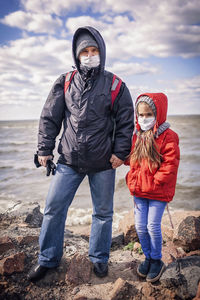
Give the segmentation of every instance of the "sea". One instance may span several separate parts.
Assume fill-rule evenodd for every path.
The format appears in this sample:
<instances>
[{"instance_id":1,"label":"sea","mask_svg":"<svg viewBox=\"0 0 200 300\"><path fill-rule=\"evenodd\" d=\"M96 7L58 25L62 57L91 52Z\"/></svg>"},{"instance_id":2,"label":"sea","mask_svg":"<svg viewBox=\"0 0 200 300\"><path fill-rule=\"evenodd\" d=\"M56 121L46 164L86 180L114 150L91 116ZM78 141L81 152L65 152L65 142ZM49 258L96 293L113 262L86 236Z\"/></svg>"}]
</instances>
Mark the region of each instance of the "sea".
<instances>
[{"instance_id":1,"label":"sea","mask_svg":"<svg viewBox=\"0 0 200 300\"><path fill-rule=\"evenodd\" d=\"M0 214L29 203L39 203L42 212L44 210L45 200L52 175L47 178L45 168L36 168L33 161L34 154L37 149L37 134L39 121L35 120L24 120L22 121L0 121ZM175 195L173 200L169 205L169 209L174 210L200 210L200 115L183 115L179 116L169 116L167 121L170 123L172 129L179 135L181 156ZM87 176L79 187L68 213L67 224L70 226L91 224L92 205ZM129 170L129 166L122 166L117 169L114 202L114 226L117 226L120 220L129 210L133 208L133 201L125 182L125 176ZM55 162L59 156L55 150Z\"/></svg>"}]
</instances>

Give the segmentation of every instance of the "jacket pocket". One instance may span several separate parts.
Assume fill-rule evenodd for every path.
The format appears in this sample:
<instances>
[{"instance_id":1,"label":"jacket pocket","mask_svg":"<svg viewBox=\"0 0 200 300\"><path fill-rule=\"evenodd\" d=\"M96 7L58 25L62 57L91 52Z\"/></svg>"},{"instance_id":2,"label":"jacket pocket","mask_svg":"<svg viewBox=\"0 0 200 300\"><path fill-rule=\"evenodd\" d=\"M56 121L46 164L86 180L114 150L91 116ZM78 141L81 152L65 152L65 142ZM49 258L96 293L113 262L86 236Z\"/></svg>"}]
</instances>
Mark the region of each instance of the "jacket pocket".
<instances>
[{"instance_id":1,"label":"jacket pocket","mask_svg":"<svg viewBox=\"0 0 200 300\"><path fill-rule=\"evenodd\" d=\"M138 180L139 186L140 184L141 191L146 193L152 191L156 189L154 188L156 188L154 183L153 176L150 172L151 171L146 170L143 175L140 171L138 178L139 176Z\"/></svg>"},{"instance_id":2,"label":"jacket pocket","mask_svg":"<svg viewBox=\"0 0 200 300\"><path fill-rule=\"evenodd\" d=\"M138 173L137 171L133 172L129 171L126 176L126 183L131 193L134 193L136 191L137 181L137 173Z\"/></svg>"}]
</instances>

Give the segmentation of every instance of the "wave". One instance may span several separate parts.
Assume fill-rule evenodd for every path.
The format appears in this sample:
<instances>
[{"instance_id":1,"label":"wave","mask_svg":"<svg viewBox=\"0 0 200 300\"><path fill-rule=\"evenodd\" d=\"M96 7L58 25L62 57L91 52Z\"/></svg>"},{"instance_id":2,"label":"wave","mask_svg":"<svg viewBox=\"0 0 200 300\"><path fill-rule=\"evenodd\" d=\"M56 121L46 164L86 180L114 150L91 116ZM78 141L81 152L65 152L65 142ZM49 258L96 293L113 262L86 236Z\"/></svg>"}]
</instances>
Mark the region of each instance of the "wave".
<instances>
[{"instance_id":1,"label":"wave","mask_svg":"<svg viewBox=\"0 0 200 300\"><path fill-rule=\"evenodd\" d=\"M69 226L88 225L90 225L92 222L92 208L90 209L75 208L71 207L73 208L69 208L66 225ZM118 226L120 221L124 216L127 212L127 210L123 210L122 212L121 210L118 212L115 211L113 217L113 231L118 229Z\"/></svg>"},{"instance_id":2,"label":"wave","mask_svg":"<svg viewBox=\"0 0 200 300\"><path fill-rule=\"evenodd\" d=\"M1 143L1 147L4 146L15 146L28 145L35 144L35 142L27 141L29 142L21 141L11 141L13 142L6 141L8 142Z\"/></svg>"},{"instance_id":3,"label":"wave","mask_svg":"<svg viewBox=\"0 0 200 300\"><path fill-rule=\"evenodd\" d=\"M3 165L5 166L0 166L0 170L6 170L13 171L11 170L18 171L32 171L36 169L36 167L34 166L20 167L22 166L5 165L7 166Z\"/></svg>"},{"instance_id":4,"label":"wave","mask_svg":"<svg viewBox=\"0 0 200 300\"><path fill-rule=\"evenodd\" d=\"M21 151L16 149L10 150L5 150L7 149L4 150L0 149L0 155L3 154L8 154L17 153L21 153Z\"/></svg>"}]
</instances>

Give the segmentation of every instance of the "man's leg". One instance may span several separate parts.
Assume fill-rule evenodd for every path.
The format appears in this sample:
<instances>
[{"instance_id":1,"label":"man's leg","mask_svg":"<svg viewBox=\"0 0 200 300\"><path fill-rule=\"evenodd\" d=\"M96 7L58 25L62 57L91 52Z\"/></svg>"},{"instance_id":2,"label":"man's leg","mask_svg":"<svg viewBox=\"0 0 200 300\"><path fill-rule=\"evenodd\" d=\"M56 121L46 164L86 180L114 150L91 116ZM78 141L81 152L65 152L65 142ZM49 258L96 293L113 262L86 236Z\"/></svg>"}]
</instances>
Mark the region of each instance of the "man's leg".
<instances>
[{"instance_id":1,"label":"man's leg","mask_svg":"<svg viewBox=\"0 0 200 300\"><path fill-rule=\"evenodd\" d=\"M89 254L90 260L94 263L103 263L107 264L109 258L109 254L111 245L112 233L113 202L114 191L115 179L115 170L112 169L104 171L95 173L89 173L89 182L90 186L93 205L92 225L90 238L89 249Z\"/></svg>"},{"instance_id":2,"label":"man's leg","mask_svg":"<svg viewBox=\"0 0 200 300\"><path fill-rule=\"evenodd\" d=\"M77 190L85 175L78 173L71 168L65 165L59 164L58 165L56 170L56 174L52 178L51 184L49 190L46 202L42 226L39 240L40 246L40 252L38 261L40 265L49 268L58 266L62 256L63 252L63 245L64 231L67 212Z\"/></svg>"}]
</instances>

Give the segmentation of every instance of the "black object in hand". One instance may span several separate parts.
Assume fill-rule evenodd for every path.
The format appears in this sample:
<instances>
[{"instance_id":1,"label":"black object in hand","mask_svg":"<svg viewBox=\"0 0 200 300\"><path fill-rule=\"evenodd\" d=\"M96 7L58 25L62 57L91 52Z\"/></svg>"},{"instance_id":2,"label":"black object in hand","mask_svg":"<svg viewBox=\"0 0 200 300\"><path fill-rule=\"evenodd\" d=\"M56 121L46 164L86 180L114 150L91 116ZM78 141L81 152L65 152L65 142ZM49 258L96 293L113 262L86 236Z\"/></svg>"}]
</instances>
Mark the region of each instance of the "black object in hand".
<instances>
[{"instance_id":1,"label":"black object in hand","mask_svg":"<svg viewBox=\"0 0 200 300\"><path fill-rule=\"evenodd\" d=\"M46 171L46 176L49 176L50 174L51 172L53 176L55 174L56 166L53 162L52 160L47 160L47 164L46 169L47 173Z\"/></svg>"},{"instance_id":2,"label":"black object in hand","mask_svg":"<svg viewBox=\"0 0 200 300\"><path fill-rule=\"evenodd\" d=\"M52 160L47 160L46 171L46 176L48 176L52 173L53 176L55 174L56 166L53 162ZM36 167L39 168L41 165L38 160L38 154L34 154L34 162Z\"/></svg>"}]
</instances>

